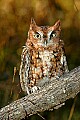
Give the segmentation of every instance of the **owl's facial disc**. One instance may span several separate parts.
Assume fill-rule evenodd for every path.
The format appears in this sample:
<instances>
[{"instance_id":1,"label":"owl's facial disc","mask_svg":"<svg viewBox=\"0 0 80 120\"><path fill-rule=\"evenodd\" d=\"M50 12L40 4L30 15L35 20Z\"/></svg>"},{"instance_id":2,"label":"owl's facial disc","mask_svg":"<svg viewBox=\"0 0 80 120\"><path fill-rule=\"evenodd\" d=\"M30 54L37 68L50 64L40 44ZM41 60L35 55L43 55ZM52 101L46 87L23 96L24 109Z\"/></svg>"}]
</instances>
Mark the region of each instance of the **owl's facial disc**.
<instances>
[{"instance_id":1,"label":"owl's facial disc","mask_svg":"<svg viewBox=\"0 0 80 120\"><path fill-rule=\"evenodd\" d=\"M52 26L37 26L34 20L33 19L30 25L29 38L30 42L31 40L32 45L34 45L34 47L51 47L49 46L54 45L58 43L59 41L60 29L61 31L60 26L60 21L58 21Z\"/></svg>"},{"instance_id":2,"label":"owl's facial disc","mask_svg":"<svg viewBox=\"0 0 80 120\"><path fill-rule=\"evenodd\" d=\"M45 33L42 31L34 32L33 36L35 40L37 45L45 47L47 47L55 43L54 42L54 41L57 37L58 36L56 31L51 31L53 30L49 31ZM33 44L35 45L34 42Z\"/></svg>"}]
</instances>

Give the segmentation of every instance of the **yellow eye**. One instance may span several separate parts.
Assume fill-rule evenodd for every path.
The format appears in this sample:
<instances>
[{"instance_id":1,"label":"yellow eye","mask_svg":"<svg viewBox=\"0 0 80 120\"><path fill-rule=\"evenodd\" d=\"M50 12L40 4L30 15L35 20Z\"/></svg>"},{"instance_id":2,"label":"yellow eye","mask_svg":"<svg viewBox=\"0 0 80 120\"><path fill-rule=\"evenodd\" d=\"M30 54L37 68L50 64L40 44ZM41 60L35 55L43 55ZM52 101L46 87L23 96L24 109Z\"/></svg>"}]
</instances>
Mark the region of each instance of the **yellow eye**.
<instances>
[{"instance_id":1,"label":"yellow eye","mask_svg":"<svg viewBox=\"0 0 80 120\"><path fill-rule=\"evenodd\" d=\"M56 37L56 32L54 31L53 30L50 36L50 39Z\"/></svg>"},{"instance_id":2,"label":"yellow eye","mask_svg":"<svg viewBox=\"0 0 80 120\"><path fill-rule=\"evenodd\" d=\"M57 35L53 33L52 36L53 37L55 37Z\"/></svg>"},{"instance_id":3,"label":"yellow eye","mask_svg":"<svg viewBox=\"0 0 80 120\"><path fill-rule=\"evenodd\" d=\"M34 38L39 38L37 39L41 38L41 36L37 31L34 35Z\"/></svg>"}]
</instances>

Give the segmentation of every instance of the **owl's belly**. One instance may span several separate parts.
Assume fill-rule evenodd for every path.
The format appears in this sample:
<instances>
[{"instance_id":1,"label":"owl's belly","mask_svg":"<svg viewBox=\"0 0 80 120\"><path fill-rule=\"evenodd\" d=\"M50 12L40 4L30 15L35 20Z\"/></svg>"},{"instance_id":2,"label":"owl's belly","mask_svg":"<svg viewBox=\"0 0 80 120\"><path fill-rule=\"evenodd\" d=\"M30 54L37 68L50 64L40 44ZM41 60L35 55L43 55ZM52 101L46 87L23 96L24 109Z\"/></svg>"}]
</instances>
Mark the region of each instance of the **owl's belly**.
<instances>
[{"instance_id":1,"label":"owl's belly","mask_svg":"<svg viewBox=\"0 0 80 120\"><path fill-rule=\"evenodd\" d=\"M54 59L54 56L52 50L51 52L46 50L43 52L39 52L38 58L37 56L35 59L34 55L32 58L34 59L32 59L33 63L31 66L32 66L32 73L31 71L32 75L32 79L40 79L44 77L44 76L48 76L46 77L50 76L51 72L50 74L52 66L51 58L52 59Z\"/></svg>"},{"instance_id":2,"label":"owl's belly","mask_svg":"<svg viewBox=\"0 0 80 120\"><path fill-rule=\"evenodd\" d=\"M52 67L51 59L54 58L53 52L52 51L50 52L46 50L47 51L41 52L40 51L40 56L43 68L43 75L45 76L49 76L51 67Z\"/></svg>"},{"instance_id":3,"label":"owl's belly","mask_svg":"<svg viewBox=\"0 0 80 120\"><path fill-rule=\"evenodd\" d=\"M29 74L29 78L31 81L30 82L32 86L35 84L37 84L39 80L43 79L43 77L51 77L49 78L55 77L59 77L64 73L64 69L63 65L61 61L61 52L52 53L54 52L52 51L44 50L46 51L40 51L36 53L34 52L33 56L32 54L31 65Z\"/></svg>"}]
</instances>

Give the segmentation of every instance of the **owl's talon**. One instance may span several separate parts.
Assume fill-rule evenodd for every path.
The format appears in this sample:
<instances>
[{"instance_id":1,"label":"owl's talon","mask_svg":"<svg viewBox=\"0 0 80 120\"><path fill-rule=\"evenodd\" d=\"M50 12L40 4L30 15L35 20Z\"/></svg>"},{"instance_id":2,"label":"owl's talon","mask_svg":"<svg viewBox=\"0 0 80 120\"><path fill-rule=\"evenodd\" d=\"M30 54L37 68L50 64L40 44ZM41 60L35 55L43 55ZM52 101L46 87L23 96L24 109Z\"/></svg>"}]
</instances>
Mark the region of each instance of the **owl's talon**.
<instances>
[{"instance_id":1,"label":"owl's talon","mask_svg":"<svg viewBox=\"0 0 80 120\"><path fill-rule=\"evenodd\" d=\"M33 93L37 92L40 88L41 87L35 86L31 88L31 93Z\"/></svg>"}]
</instances>

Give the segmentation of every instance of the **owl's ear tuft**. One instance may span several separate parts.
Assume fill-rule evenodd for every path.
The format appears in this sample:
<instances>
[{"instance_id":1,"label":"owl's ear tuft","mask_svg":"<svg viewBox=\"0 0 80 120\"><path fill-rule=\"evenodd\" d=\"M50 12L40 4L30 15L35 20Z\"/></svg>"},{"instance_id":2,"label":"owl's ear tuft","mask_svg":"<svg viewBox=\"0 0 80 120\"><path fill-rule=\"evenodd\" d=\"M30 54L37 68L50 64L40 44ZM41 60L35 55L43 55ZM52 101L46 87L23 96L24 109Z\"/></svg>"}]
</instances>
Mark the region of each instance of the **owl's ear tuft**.
<instances>
[{"instance_id":1,"label":"owl's ear tuft","mask_svg":"<svg viewBox=\"0 0 80 120\"><path fill-rule=\"evenodd\" d=\"M61 30L61 21L59 19L55 24L55 26L54 24L55 29Z\"/></svg>"},{"instance_id":2,"label":"owl's ear tuft","mask_svg":"<svg viewBox=\"0 0 80 120\"><path fill-rule=\"evenodd\" d=\"M31 19L30 30L32 30L36 27L36 23L34 19L32 17Z\"/></svg>"},{"instance_id":3,"label":"owl's ear tuft","mask_svg":"<svg viewBox=\"0 0 80 120\"><path fill-rule=\"evenodd\" d=\"M36 23L34 19L35 18L31 18L31 24L37 25L36 24Z\"/></svg>"}]
</instances>

